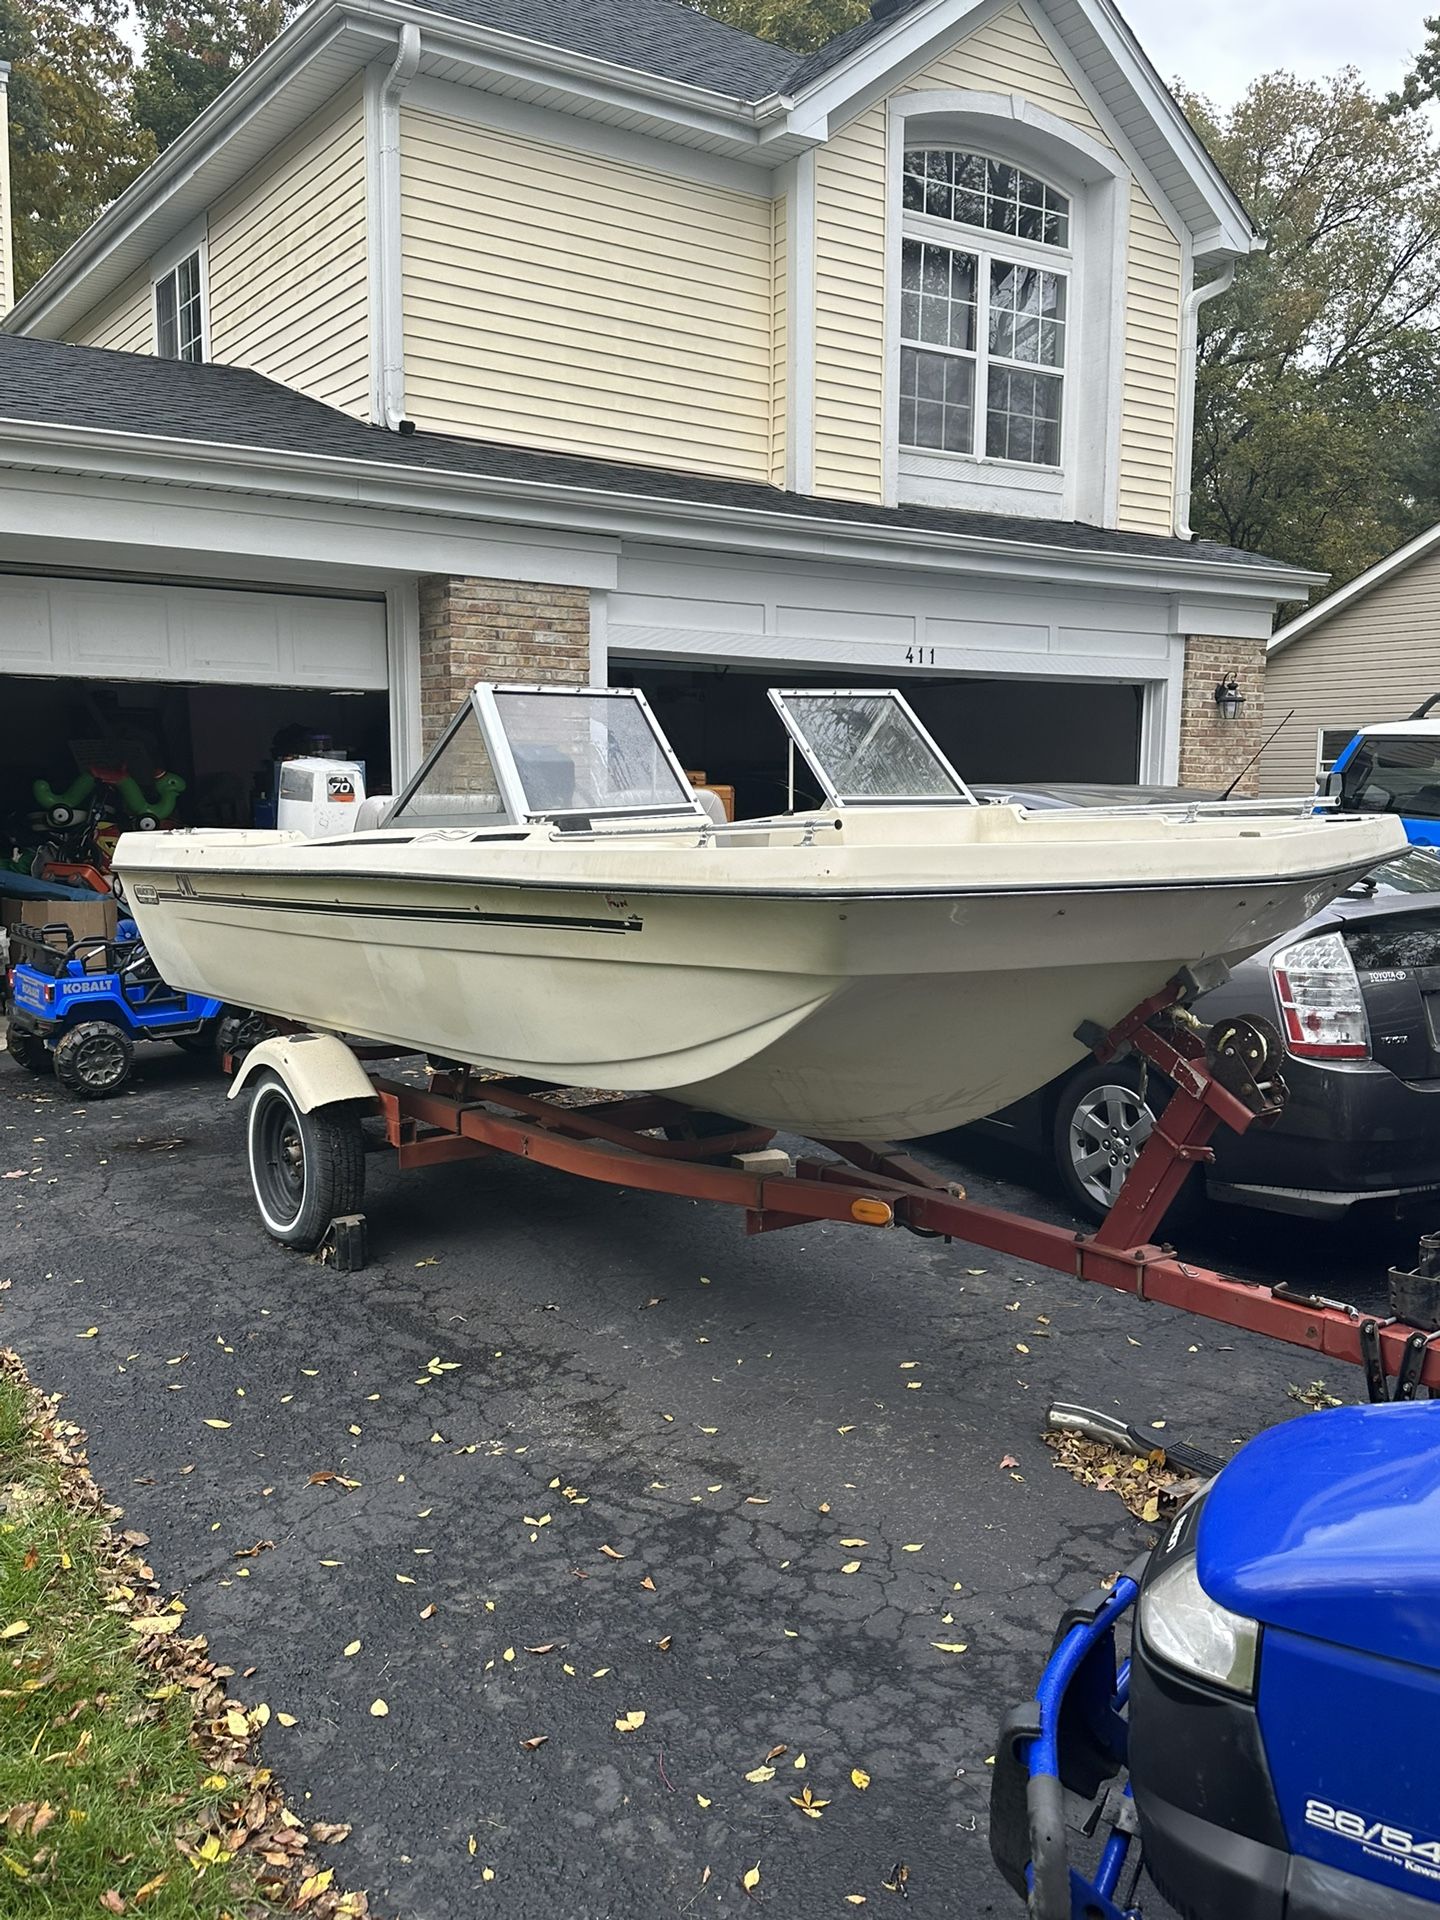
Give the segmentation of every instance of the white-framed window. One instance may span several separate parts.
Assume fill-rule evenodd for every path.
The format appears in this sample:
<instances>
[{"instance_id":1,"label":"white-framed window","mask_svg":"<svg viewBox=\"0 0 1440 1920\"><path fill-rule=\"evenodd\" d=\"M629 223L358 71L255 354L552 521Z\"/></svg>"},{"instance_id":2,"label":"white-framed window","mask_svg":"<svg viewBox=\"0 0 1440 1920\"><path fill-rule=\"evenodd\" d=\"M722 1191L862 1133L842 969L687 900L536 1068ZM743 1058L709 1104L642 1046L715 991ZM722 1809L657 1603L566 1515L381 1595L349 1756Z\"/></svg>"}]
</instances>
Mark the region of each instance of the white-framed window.
<instances>
[{"instance_id":1,"label":"white-framed window","mask_svg":"<svg viewBox=\"0 0 1440 1920\"><path fill-rule=\"evenodd\" d=\"M201 249L197 248L184 254L153 281L156 353L160 357L198 362L205 359L204 278Z\"/></svg>"},{"instance_id":2,"label":"white-framed window","mask_svg":"<svg viewBox=\"0 0 1440 1920\"><path fill-rule=\"evenodd\" d=\"M1063 460L1067 344L1071 314L1071 203L1068 195L1020 166L968 149L929 144L906 147L903 158L900 312L899 441L905 449L1058 470Z\"/></svg>"},{"instance_id":3,"label":"white-framed window","mask_svg":"<svg viewBox=\"0 0 1440 1920\"><path fill-rule=\"evenodd\" d=\"M1359 729L1354 722L1336 727L1321 727L1317 733L1317 751L1316 766L1317 780L1331 771L1336 760L1354 738Z\"/></svg>"}]
</instances>

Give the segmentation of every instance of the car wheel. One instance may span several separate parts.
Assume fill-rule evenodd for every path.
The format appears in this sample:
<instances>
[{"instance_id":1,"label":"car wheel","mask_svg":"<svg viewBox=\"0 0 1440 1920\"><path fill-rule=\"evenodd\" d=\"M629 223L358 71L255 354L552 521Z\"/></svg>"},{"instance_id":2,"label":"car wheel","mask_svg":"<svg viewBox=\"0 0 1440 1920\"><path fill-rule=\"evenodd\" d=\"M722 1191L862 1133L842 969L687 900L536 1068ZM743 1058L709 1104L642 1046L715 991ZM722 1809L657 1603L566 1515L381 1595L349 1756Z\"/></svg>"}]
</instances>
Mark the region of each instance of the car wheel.
<instances>
[{"instance_id":1,"label":"car wheel","mask_svg":"<svg viewBox=\"0 0 1440 1920\"><path fill-rule=\"evenodd\" d=\"M1156 1123L1156 1115L1170 1094L1169 1084L1152 1071L1142 1096L1140 1069L1129 1059L1102 1065L1095 1063L1076 1072L1060 1087L1052 1122L1052 1151L1059 1178L1073 1207L1093 1220L1103 1220Z\"/></svg>"},{"instance_id":2,"label":"car wheel","mask_svg":"<svg viewBox=\"0 0 1440 1920\"><path fill-rule=\"evenodd\" d=\"M253 1191L266 1230L280 1243L309 1253L318 1249L335 1217L359 1212L364 1192L364 1144L360 1118L353 1109L325 1107L303 1112L279 1076L268 1071L259 1078L250 1106L247 1131L248 1154Z\"/></svg>"},{"instance_id":3,"label":"car wheel","mask_svg":"<svg viewBox=\"0 0 1440 1920\"><path fill-rule=\"evenodd\" d=\"M98 1099L117 1094L129 1081L133 1063L134 1045L129 1035L118 1026L108 1021L88 1021L66 1029L55 1044L53 1058L55 1076L68 1091L82 1098Z\"/></svg>"}]
</instances>

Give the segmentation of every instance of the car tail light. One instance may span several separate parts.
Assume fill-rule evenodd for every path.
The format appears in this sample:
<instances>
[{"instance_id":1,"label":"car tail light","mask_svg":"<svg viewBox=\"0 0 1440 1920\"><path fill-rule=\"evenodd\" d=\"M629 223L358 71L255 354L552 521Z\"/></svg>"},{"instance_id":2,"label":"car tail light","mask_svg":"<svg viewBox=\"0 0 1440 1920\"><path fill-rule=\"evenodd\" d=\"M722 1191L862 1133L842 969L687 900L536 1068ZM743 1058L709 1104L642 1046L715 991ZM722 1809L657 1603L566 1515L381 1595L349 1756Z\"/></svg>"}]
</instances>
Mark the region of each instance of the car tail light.
<instances>
[{"instance_id":1,"label":"car tail light","mask_svg":"<svg viewBox=\"0 0 1440 1920\"><path fill-rule=\"evenodd\" d=\"M1342 935L1333 932L1301 940L1274 955L1271 962L1288 1051L1297 1056L1324 1059L1364 1059L1370 1054L1368 1024L1357 972Z\"/></svg>"}]
</instances>

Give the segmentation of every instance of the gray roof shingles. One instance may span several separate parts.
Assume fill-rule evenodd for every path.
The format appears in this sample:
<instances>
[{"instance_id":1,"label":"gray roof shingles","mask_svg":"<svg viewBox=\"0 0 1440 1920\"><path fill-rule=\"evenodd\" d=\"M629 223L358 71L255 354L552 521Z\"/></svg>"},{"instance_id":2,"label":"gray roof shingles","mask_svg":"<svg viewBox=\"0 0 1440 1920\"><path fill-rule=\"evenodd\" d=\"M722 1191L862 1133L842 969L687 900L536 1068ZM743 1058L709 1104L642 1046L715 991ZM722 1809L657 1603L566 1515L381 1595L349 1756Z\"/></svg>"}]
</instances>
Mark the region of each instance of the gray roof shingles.
<instances>
[{"instance_id":1,"label":"gray roof shingles","mask_svg":"<svg viewBox=\"0 0 1440 1920\"><path fill-rule=\"evenodd\" d=\"M679 0L505 0L420 0L427 10L641 71L750 102L781 91L800 59L794 52L720 23Z\"/></svg>"},{"instance_id":2,"label":"gray roof shingles","mask_svg":"<svg viewBox=\"0 0 1440 1920\"><path fill-rule=\"evenodd\" d=\"M789 492L775 487L426 432L403 435L361 421L248 370L216 364L195 364L0 333L0 422L30 423L322 457L634 497L859 525L1035 544L1139 559L1176 558L1274 571L1274 561L1225 546L1099 528L1087 524L918 506L889 507Z\"/></svg>"}]
</instances>

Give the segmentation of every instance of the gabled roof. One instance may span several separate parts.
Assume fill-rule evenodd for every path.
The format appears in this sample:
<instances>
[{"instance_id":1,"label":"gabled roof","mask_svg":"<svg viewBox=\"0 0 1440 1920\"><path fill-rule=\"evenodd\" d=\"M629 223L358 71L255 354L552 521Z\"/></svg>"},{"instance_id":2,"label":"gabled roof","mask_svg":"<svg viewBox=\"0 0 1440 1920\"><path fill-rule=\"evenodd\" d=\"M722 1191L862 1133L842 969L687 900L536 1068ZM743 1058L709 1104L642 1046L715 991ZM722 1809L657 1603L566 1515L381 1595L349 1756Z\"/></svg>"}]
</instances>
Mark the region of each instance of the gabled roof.
<instances>
[{"instance_id":1,"label":"gabled roof","mask_svg":"<svg viewBox=\"0 0 1440 1920\"><path fill-rule=\"evenodd\" d=\"M958 41L988 0L902 0L805 57L719 23L679 0L311 0L284 31L96 221L23 297L2 323L5 329L61 335L132 275L358 74L393 64L405 28L420 34L419 74L496 92L768 168L814 148L857 109ZM1028 0L1035 19L1065 54L1079 86L1193 236L1195 261L1236 256L1256 243L1247 214L1139 47L1111 0Z\"/></svg>"},{"instance_id":2,"label":"gabled roof","mask_svg":"<svg viewBox=\"0 0 1440 1920\"><path fill-rule=\"evenodd\" d=\"M251 371L0 334L0 464L6 438L27 424L90 436L97 444L119 434L165 447L242 450L334 463L351 475L359 463L393 479L454 475L461 480L527 486L549 498L560 492L694 508L712 514L716 526L733 514L763 515L774 522L822 523L834 533L888 532L1027 548L1092 558L1167 563L1194 578L1213 570L1280 598L1294 596L1298 572L1264 557L1209 543L1117 531L1080 523L918 506L890 507L785 491L776 487L420 431L402 435L352 417Z\"/></svg>"},{"instance_id":3,"label":"gabled roof","mask_svg":"<svg viewBox=\"0 0 1440 1920\"><path fill-rule=\"evenodd\" d=\"M1310 607L1274 633L1267 644L1267 657L1273 657L1308 636L1343 609L1353 605L1379 586L1395 577L1440 548L1440 523L1421 533L1361 574Z\"/></svg>"}]
</instances>

